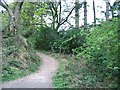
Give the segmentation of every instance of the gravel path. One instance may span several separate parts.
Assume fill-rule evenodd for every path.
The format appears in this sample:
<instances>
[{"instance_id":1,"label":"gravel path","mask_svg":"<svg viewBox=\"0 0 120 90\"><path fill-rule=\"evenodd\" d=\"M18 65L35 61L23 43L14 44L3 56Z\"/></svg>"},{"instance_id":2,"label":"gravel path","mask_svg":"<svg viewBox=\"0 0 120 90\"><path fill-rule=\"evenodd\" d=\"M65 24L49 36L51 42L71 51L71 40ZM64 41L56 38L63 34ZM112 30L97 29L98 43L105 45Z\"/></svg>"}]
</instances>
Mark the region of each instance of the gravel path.
<instances>
[{"instance_id":1,"label":"gravel path","mask_svg":"<svg viewBox=\"0 0 120 90\"><path fill-rule=\"evenodd\" d=\"M2 84L2 88L52 88L52 78L56 71L58 67L58 63L57 60L56 60L53 58L49 56L42 53L37 53L38 57L39 55L42 60L41 61L42 63L39 70L37 72L22 78L12 81Z\"/></svg>"}]
</instances>

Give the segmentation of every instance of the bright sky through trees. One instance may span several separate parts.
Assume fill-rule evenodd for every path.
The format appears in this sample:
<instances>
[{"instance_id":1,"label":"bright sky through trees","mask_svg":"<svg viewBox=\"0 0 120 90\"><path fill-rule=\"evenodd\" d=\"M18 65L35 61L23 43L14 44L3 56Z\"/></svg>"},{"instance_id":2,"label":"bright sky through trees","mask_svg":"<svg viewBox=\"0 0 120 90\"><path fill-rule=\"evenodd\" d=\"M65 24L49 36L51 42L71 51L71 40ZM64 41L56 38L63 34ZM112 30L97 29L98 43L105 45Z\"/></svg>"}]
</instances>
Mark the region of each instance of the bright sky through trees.
<instances>
[{"instance_id":1,"label":"bright sky through trees","mask_svg":"<svg viewBox=\"0 0 120 90\"><path fill-rule=\"evenodd\" d=\"M106 10L105 0L95 0L96 15L96 18L101 19L105 20L103 19L105 19L105 14L101 12ZM87 18L89 24L93 23L94 19L93 10L93 5L92 7L93 3L92 0L86 0L87 2L87 7L88 5L87 11L87 15L88 13ZM66 3L69 7L70 6L71 9L74 5L75 0L63 0L62 4L66 4L63 2L66 1ZM82 12L84 12L83 8L79 10L81 11L78 13L80 13L80 17L79 22L80 20L80 26L83 25L84 13ZM72 26L73 25L74 27L75 22L74 24L75 20L74 22L74 13L75 15L74 11L70 16L72 16L68 19ZM62 29L62 28L66 29L64 28L68 29L69 24L68 23L64 23L66 24L60 28ZM4 0L8 3L10 3L14 1L16 0ZM111 5L113 5L113 4L115 0L109 0ZM34 0L24 0L26 1L30 1L34 2ZM80 3L84 1L85 0L79 0L80 2ZM2 9L0 6L0 11ZM39 1L43 1L45 0L41 0ZM46 0L44 1L48 1L50 0ZM49 24L49 20L47 20L48 22ZM57 1L59 0L54 0ZM63 6L64 8L64 5Z\"/></svg>"}]
</instances>

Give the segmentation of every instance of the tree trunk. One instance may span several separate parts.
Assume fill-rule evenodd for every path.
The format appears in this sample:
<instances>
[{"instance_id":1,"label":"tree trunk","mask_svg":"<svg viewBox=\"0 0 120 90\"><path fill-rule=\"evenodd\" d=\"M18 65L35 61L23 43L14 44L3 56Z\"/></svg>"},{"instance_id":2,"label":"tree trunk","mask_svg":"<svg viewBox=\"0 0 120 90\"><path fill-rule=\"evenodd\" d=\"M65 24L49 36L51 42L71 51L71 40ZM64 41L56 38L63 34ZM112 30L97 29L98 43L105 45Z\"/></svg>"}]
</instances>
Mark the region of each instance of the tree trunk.
<instances>
[{"instance_id":1,"label":"tree trunk","mask_svg":"<svg viewBox=\"0 0 120 90\"><path fill-rule=\"evenodd\" d=\"M0 2L0 5L4 8L5 8L9 15L10 21L10 27L9 25L10 29L11 35L15 35L17 31L19 24L18 26L19 22L19 17L21 8L23 4L23 1L25 0L20 1L22 2L16 2L15 7L13 10L9 8L9 7L4 0L4 3ZM24 45L25 49L26 48L28 47L26 39L24 38L20 35L18 35L19 39L21 40Z\"/></svg>"},{"instance_id":2,"label":"tree trunk","mask_svg":"<svg viewBox=\"0 0 120 90\"><path fill-rule=\"evenodd\" d=\"M114 14L113 5L112 7L109 1L109 5L112 16L112 18L114 18Z\"/></svg>"},{"instance_id":3,"label":"tree trunk","mask_svg":"<svg viewBox=\"0 0 120 90\"><path fill-rule=\"evenodd\" d=\"M94 19L94 26L96 26L96 15L95 8L95 4L94 0L93 1L93 7Z\"/></svg>"},{"instance_id":4,"label":"tree trunk","mask_svg":"<svg viewBox=\"0 0 120 90\"><path fill-rule=\"evenodd\" d=\"M75 28L78 29L79 29L79 0L76 0L75 3Z\"/></svg>"},{"instance_id":5,"label":"tree trunk","mask_svg":"<svg viewBox=\"0 0 120 90\"><path fill-rule=\"evenodd\" d=\"M13 10L9 8L9 7L5 1L3 2L5 3L0 2L0 4L5 10L6 8L7 13L8 12L10 20L10 30L12 35L15 35L17 31L19 18L20 11L23 4L23 2L21 2L25 0L23 0L20 2L16 2L15 4L15 8Z\"/></svg>"},{"instance_id":6,"label":"tree trunk","mask_svg":"<svg viewBox=\"0 0 120 90\"><path fill-rule=\"evenodd\" d=\"M84 0L84 28L86 31L87 27L87 4L86 0Z\"/></svg>"},{"instance_id":7,"label":"tree trunk","mask_svg":"<svg viewBox=\"0 0 120 90\"><path fill-rule=\"evenodd\" d=\"M109 18L109 2L110 1L106 0L106 22Z\"/></svg>"},{"instance_id":8,"label":"tree trunk","mask_svg":"<svg viewBox=\"0 0 120 90\"><path fill-rule=\"evenodd\" d=\"M16 29L18 29L19 19L21 8L23 4L23 2L17 2L16 7L15 5L14 13L13 11L15 18L15 23ZM22 1L23 1L24 0L22 0Z\"/></svg>"},{"instance_id":9,"label":"tree trunk","mask_svg":"<svg viewBox=\"0 0 120 90\"><path fill-rule=\"evenodd\" d=\"M9 25L10 29L11 35L15 35L17 31L16 23L15 20L15 16L13 15L11 16L10 17L10 27Z\"/></svg>"}]
</instances>

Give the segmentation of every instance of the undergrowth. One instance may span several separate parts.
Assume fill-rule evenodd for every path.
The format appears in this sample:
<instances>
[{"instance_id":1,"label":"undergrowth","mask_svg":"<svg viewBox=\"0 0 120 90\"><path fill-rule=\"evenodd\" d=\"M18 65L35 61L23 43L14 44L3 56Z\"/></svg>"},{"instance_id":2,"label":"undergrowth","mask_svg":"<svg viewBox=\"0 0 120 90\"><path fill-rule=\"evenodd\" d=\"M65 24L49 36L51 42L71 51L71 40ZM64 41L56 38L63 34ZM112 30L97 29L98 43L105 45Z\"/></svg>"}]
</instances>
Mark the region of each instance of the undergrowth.
<instances>
[{"instance_id":1,"label":"undergrowth","mask_svg":"<svg viewBox=\"0 0 120 90\"><path fill-rule=\"evenodd\" d=\"M54 53L50 54L52 53L46 53L50 55L51 55L57 59L60 63L59 69L58 70L56 74L53 78L53 84L55 88L114 88L116 87L114 83L115 82L110 82L110 81L108 82L102 81L102 77L101 77L97 74L90 71L92 70L88 67L87 66L84 61L84 60L81 59L80 61L78 60L73 59L75 58L68 56L70 55L62 55Z\"/></svg>"},{"instance_id":2,"label":"undergrowth","mask_svg":"<svg viewBox=\"0 0 120 90\"><path fill-rule=\"evenodd\" d=\"M3 38L2 45L3 43L2 50L2 82L4 82L17 79L17 78L25 76L31 73L36 71L38 68L40 64L40 58L34 53L37 53L33 50L28 48L27 50L19 39L18 41L18 37L16 35L15 37Z\"/></svg>"}]
</instances>

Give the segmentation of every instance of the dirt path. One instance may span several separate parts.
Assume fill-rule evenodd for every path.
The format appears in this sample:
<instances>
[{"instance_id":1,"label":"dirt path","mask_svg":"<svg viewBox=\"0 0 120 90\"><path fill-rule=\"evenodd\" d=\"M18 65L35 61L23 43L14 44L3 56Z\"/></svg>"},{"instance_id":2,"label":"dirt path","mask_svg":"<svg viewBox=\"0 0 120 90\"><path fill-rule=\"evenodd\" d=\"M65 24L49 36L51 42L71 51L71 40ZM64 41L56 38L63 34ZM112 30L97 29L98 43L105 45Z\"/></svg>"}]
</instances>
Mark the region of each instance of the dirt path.
<instances>
[{"instance_id":1,"label":"dirt path","mask_svg":"<svg viewBox=\"0 0 120 90\"><path fill-rule=\"evenodd\" d=\"M8 82L2 85L2 88L52 88L52 77L55 73L57 68L58 68L58 65L57 60L56 60L53 58L49 56L42 53L37 53L37 55L41 57L42 61L41 59L42 63L39 70L38 71L38 72L32 74L22 78L18 79L17 80Z\"/></svg>"}]
</instances>

